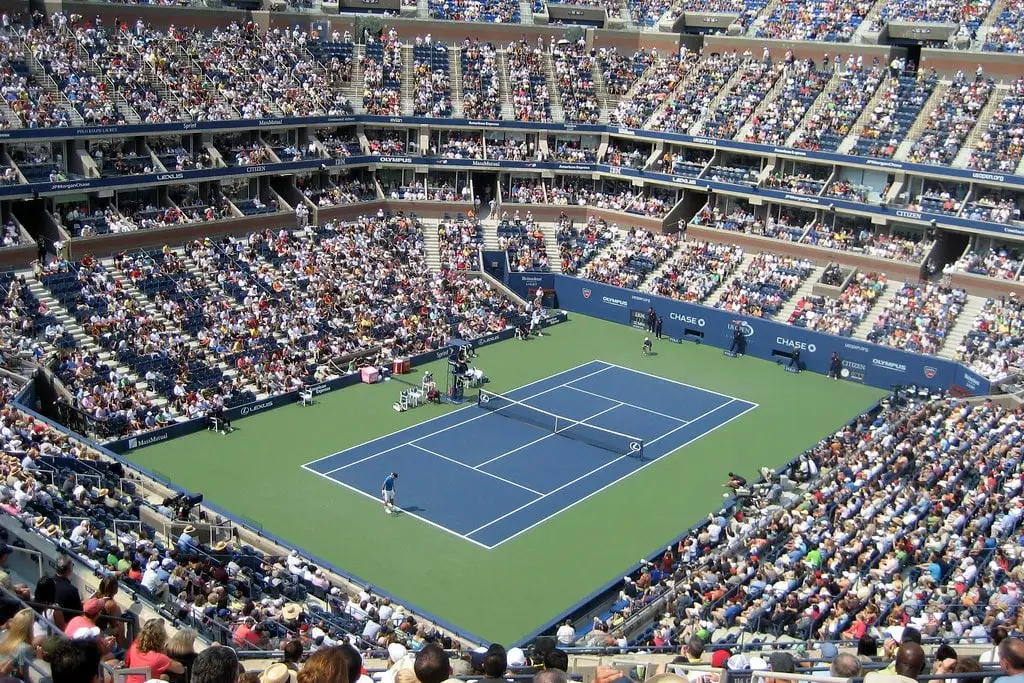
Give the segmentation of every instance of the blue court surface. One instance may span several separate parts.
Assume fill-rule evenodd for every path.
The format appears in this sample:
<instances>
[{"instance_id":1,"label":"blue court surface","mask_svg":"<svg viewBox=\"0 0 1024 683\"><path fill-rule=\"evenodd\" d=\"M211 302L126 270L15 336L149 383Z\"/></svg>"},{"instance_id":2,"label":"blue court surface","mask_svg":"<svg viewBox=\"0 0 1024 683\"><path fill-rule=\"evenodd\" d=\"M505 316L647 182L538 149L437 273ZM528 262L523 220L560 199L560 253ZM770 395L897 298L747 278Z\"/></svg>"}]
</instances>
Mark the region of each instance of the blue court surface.
<instances>
[{"instance_id":1,"label":"blue court surface","mask_svg":"<svg viewBox=\"0 0 1024 683\"><path fill-rule=\"evenodd\" d=\"M758 407L751 402L600 361L591 362L504 393L518 403L494 401L478 406L475 391L466 392L469 406L303 465L307 470L378 501L382 482L389 472L399 472L395 502L406 514L490 550L624 479L648 465ZM571 427L560 434L529 415L533 408L563 417ZM608 432L631 436L616 447L614 439L603 447L597 445ZM642 439L642 458L629 447Z\"/></svg>"}]
</instances>

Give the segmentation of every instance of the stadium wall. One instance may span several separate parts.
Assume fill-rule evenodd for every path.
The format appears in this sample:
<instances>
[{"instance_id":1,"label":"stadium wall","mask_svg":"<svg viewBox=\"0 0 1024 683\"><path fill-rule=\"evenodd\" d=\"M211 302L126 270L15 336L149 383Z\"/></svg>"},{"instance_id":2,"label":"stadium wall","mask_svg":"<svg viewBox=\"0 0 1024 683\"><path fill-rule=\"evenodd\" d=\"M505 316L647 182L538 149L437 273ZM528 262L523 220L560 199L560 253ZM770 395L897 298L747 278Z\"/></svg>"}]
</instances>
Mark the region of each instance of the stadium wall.
<instances>
[{"instance_id":1,"label":"stadium wall","mask_svg":"<svg viewBox=\"0 0 1024 683\"><path fill-rule=\"evenodd\" d=\"M737 314L722 310L563 275L544 273L510 273L508 285L524 298L539 286L556 292L558 308L644 329L646 312L652 305L664 321L664 335L675 342L692 341L726 349L732 345L735 330L741 329L746 339L746 355L788 364L793 350L800 349L803 369L823 374L828 373L832 352L838 353L842 361L844 379L890 390L895 385L915 385L970 395L987 395L992 388L988 380L960 364L944 359L907 352L851 338L838 337L782 323Z\"/></svg>"}]
</instances>

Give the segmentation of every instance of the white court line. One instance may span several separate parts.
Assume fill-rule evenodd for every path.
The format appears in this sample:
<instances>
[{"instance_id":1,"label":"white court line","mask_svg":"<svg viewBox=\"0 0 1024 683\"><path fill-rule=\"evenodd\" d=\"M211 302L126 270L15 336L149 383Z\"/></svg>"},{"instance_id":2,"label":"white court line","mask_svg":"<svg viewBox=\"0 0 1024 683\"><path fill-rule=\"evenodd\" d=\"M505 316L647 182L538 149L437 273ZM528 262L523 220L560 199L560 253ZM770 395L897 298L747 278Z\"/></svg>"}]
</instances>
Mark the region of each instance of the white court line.
<instances>
[{"instance_id":1,"label":"white court line","mask_svg":"<svg viewBox=\"0 0 1024 683\"><path fill-rule=\"evenodd\" d=\"M552 437L561 435L562 432L554 431L538 439L508 451L475 466L473 468L479 468L539 442ZM616 402L618 404L581 420L577 424L586 424L590 420L626 404ZM623 435L628 437L630 435Z\"/></svg>"},{"instance_id":2,"label":"white court line","mask_svg":"<svg viewBox=\"0 0 1024 683\"><path fill-rule=\"evenodd\" d=\"M414 443L408 444L417 449L445 460L462 467L479 473L532 493L538 496L545 495L540 492L510 480L477 468L428 449L422 447Z\"/></svg>"},{"instance_id":3,"label":"white court line","mask_svg":"<svg viewBox=\"0 0 1024 683\"><path fill-rule=\"evenodd\" d=\"M647 462L630 472L549 515L505 538L488 548L492 550L509 541L533 529L560 514L632 476L673 452L685 447L727 424L743 416L752 410L756 409L759 405L744 401L750 406L741 413L726 420L705 431L655 459ZM465 535L469 536L542 499L537 499ZM695 419L692 423L740 399L731 399ZM594 469L576 480L577 481L591 475L613 463L627 456L620 456L618 459ZM646 443L654 443L687 426L683 425ZM545 495L549 495L560 489L556 489Z\"/></svg>"},{"instance_id":4,"label":"white court line","mask_svg":"<svg viewBox=\"0 0 1024 683\"><path fill-rule=\"evenodd\" d=\"M604 361L600 361L610 366L631 372L661 380L675 384L732 400L744 400L736 397L725 394L687 383L658 376L651 373L646 372Z\"/></svg>"},{"instance_id":5,"label":"white court line","mask_svg":"<svg viewBox=\"0 0 1024 683\"><path fill-rule=\"evenodd\" d=\"M408 511L402 510L401 516L408 516L425 523L437 529L441 530L486 550L490 550L492 547L470 538L432 520ZM330 477L323 473L311 469L302 464L302 468L314 474L324 478L336 485L340 485L351 491L362 495L380 504L383 504L376 496L339 480Z\"/></svg>"},{"instance_id":6,"label":"white court line","mask_svg":"<svg viewBox=\"0 0 1024 683\"><path fill-rule=\"evenodd\" d=\"M377 437L343 450L309 462L304 465L313 465L317 463L334 457L347 451L364 447L375 442L389 438L406 429L413 429L428 423L450 417L455 414L475 407L471 404L455 410L433 417L399 431ZM609 369L612 365L595 359L566 370L512 389L504 395L512 394L511 393L546 381L561 375L567 374L596 363L600 363L607 366L601 370Z\"/></svg>"},{"instance_id":7,"label":"white court line","mask_svg":"<svg viewBox=\"0 0 1024 683\"><path fill-rule=\"evenodd\" d=\"M541 497L546 497L603 469L616 462L620 461L626 457L630 457L629 454L624 454L557 488L549 492ZM541 500L537 499L526 504L480 527L468 533L470 535L487 527ZM645 444L645 448L648 443L654 443L684 428L689 425L683 424ZM734 402L729 400L728 402L720 404L713 409L696 418L694 422ZM620 481L630 475L630 473L616 481ZM559 514L561 510L553 515ZM663 456L659 456L656 460Z\"/></svg>"},{"instance_id":8,"label":"white court line","mask_svg":"<svg viewBox=\"0 0 1024 683\"><path fill-rule=\"evenodd\" d=\"M490 411L486 411L464 420L440 429L412 440L408 442L404 442L392 447L357 460L326 472L325 474L331 474L348 468L354 466L409 445L413 445L417 442L447 431L464 425L492 414ZM519 402L522 402L564 387L564 383L521 399L513 399ZM579 379L590 377L606 371L611 367L606 367L583 376ZM476 407L471 404L468 408ZM393 432L392 435L395 434L401 432ZM358 448L361 446L356 446L352 448Z\"/></svg>"},{"instance_id":9,"label":"white court line","mask_svg":"<svg viewBox=\"0 0 1024 683\"><path fill-rule=\"evenodd\" d=\"M569 384L565 384L566 388L608 400L617 402L619 405L624 406L670 419L677 422L681 422L685 424L690 421L633 404L626 402L619 401L616 399L597 393L578 388Z\"/></svg>"}]
</instances>

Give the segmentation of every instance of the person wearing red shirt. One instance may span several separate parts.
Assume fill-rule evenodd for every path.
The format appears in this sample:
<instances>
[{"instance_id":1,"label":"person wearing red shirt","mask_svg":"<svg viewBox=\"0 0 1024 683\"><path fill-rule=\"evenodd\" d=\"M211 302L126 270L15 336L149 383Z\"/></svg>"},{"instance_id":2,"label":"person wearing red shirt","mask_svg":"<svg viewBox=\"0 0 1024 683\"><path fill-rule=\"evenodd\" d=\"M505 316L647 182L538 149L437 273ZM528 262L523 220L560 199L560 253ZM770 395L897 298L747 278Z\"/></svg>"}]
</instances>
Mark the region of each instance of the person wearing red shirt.
<instances>
[{"instance_id":1,"label":"person wearing red shirt","mask_svg":"<svg viewBox=\"0 0 1024 683\"><path fill-rule=\"evenodd\" d=\"M151 675L130 675L126 677L125 683L144 683L149 679L160 679L165 673L184 674L184 666L180 663L173 660L163 652L167 641L167 635L163 619L151 619L144 624L139 634L128 649L125 658L125 665L130 668L141 667L148 667Z\"/></svg>"}]
</instances>

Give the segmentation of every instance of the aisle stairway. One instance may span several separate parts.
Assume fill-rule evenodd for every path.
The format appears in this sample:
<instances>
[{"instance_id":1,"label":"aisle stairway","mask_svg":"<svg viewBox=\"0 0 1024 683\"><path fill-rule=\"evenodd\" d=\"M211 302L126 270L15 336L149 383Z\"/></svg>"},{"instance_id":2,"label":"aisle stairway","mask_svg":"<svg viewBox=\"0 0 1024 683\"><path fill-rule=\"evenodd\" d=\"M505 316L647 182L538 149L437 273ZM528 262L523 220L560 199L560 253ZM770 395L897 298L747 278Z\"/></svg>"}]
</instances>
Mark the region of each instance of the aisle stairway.
<instances>
[{"instance_id":1,"label":"aisle stairway","mask_svg":"<svg viewBox=\"0 0 1024 683\"><path fill-rule=\"evenodd\" d=\"M813 289L818 282L821 276L822 269L815 267L808 276L793 294L774 318L775 321L786 323L788 322L798 303L802 299L812 295Z\"/></svg>"},{"instance_id":2,"label":"aisle stairway","mask_svg":"<svg viewBox=\"0 0 1024 683\"><path fill-rule=\"evenodd\" d=\"M973 328L976 320L984 307L987 299L983 297L969 294L966 302L952 329L951 329L937 355L942 358L953 359L962 341Z\"/></svg>"}]
</instances>

